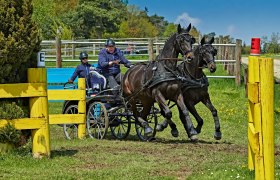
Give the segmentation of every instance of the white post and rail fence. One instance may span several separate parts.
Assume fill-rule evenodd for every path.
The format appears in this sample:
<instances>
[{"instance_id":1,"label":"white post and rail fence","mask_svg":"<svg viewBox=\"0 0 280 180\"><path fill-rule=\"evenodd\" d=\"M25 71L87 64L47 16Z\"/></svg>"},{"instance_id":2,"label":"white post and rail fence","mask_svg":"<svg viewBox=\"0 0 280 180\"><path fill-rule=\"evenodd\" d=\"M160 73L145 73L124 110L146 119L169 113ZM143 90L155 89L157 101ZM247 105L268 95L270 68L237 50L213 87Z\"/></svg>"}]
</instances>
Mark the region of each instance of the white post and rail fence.
<instances>
[{"instance_id":1,"label":"white post and rail fence","mask_svg":"<svg viewBox=\"0 0 280 180\"><path fill-rule=\"evenodd\" d=\"M76 55L82 51L87 51L89 54L89 62L97 62L98 53L104 46L105 39L79 40L64 40L56 39L56 41L42 41L41 45L43 49L41 50L46 53L45 57L47 62L55 62L57 68L62 67L62 62L79 62L78 55ZM239 85L241 84L241 51L242 41L238 39L235 40L236 43L229 43L228 41L224 41L222 36L215 39L215 43L213 45L217 48L218 52L216 59L216 63L222 63L224 70L226 70L228 75L212 75L207 77L214 78L226 78L235 79L236 84ZM115 39L117 45L124 53L126 55L137 57L131 60L137 62L141 61L154 60L155 58L160 52L164 45L165 40L157 38L128 38L124 39ZM143 59L143 55L144 57L148 56L148 59ZM138 57L140 59L135 59ZM196 46L197 44L193 45Z\"/></svg>"}]
</instances>

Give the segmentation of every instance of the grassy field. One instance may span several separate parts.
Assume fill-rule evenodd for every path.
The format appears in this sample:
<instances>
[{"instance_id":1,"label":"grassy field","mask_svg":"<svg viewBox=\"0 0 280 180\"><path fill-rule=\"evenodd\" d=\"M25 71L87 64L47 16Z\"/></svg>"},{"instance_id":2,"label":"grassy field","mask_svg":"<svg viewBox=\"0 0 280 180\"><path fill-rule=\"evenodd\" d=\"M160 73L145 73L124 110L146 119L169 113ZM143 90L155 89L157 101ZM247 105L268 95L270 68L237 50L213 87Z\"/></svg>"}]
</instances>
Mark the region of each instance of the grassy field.
<instances>
[{"instance_id":1,"label":"grassy field","mask_svg":"<svg viewBox=\"0 0 280 180\"><path fill-rule=\"evenodd\" d=\"M193 143L189 141L178 117L177 109L173 108L173 118L176 123L180 133L178 138L171 137L170 128L156 134L156 140L151 142L141 142L137 137L133 127L128 138L122 141L116 140L111 137L110 132L104 140L89 139L68 141L64 137L62 127L55 125L51 125L51 158L33 159L30 152L31 145L30 143L14 152L4 155L0 155L0 179L135 179L203 179L221 180L234 179L254 179L254 172L249 171L247 167L247 114L248 104L245 95L244 86L236 87L234 80L228 79L209 79L210 83L209 90L213 104L217 108L221 123L221 129L224 137L219 141L214 140L213 136L214 132L214 124L211 114L206 107L201 104L197 105L198 112L203 117L205 122L197 143ZM275 175L276 179L280 179L280 86L278 83L275 87ZM62 104L60 103L49 103L50 114L60 113Z\"/></svg>"}]
</instances>

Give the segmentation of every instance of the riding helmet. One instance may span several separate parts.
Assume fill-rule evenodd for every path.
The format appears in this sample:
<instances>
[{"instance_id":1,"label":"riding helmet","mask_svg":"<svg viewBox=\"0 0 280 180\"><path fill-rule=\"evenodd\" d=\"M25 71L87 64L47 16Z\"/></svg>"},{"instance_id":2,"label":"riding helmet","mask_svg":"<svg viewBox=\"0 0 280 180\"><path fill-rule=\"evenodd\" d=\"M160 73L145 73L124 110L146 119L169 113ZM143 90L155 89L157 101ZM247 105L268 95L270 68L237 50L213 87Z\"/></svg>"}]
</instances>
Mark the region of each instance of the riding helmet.
<instances>
[{"instance_id":1,"label":"riding helmet","mask_svg":"<svg viewBox=\"0 0 280 180\"><path fill-rule=\"evenodd\" d=\"M84 58L88 58L88 54L85 52L81 52L79 58L81 60Z\"/></svg>"},{"instance_id":2,"label":"riding helmet","mask_svg":"<svg viewBox=\"0 0 280 180\"><path fill-rule=\"evenodd\" d=\"M115 46L115 42L111 39L107 39L105 43L106 48L108 46Z\"/></svg>"}]
</instances>

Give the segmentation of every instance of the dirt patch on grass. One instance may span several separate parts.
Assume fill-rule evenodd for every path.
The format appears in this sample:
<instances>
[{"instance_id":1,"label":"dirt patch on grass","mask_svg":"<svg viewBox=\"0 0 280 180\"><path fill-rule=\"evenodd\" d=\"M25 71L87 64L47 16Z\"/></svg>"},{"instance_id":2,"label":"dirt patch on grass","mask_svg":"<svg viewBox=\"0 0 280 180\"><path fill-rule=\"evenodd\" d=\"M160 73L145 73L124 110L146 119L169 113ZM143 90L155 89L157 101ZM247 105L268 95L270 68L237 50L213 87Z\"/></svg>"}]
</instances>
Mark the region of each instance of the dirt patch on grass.
<instances>
[{"instance_id":1,"label":"dirt patch on grass","mask_svg":"<svg viewBox=\"0 0 280 180\"><path fill-rule=\"evenodd\" d=\"M192 143L189 141L164 141L160 142L158 141L152 142L130 141L106 140L100 141L91 141L85 146L71 147L71 151L63 149L63 152L57 150L56 155L60 154L62 156L70 154L76 159L77 163L69 166L70 169L75 170L83 170L87 171L90 170L103 171L107 169L114 171L121 171L127 169L123 171L131 171L127 166L146 167L141 170L153 177L175 177L178 179L184 179L194 173L203 170L203 165L212 163L216 164L223 163L227 165L234 165L240 163L240 160L235 160L235 156L247 156L247 145L243 146L224 142L206 142L200 141L196 143ZM229 161L227 156L233 157Z\"/></svg>"}]
</instances>

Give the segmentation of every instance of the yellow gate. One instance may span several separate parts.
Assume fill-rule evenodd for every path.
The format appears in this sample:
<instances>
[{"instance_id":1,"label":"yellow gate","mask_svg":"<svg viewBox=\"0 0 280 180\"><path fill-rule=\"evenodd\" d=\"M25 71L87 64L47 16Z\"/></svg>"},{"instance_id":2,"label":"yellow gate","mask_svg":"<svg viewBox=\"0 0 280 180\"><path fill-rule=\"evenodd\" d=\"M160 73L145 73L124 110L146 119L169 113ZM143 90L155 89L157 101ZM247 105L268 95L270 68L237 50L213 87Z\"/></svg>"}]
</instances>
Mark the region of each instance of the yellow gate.
<instances>
[{"instance_id":1,"label":"yellow gate","mask_svg":"<svg viewBox=\"0 0 280 180\"><path fill-rule=\"evenodd\" d=\"M49 124L78 124L78 138L82 139L85 137L86 133L86 91L85 78L79 78L78 81L78 89L76 90L48 90L48 100L77 100L78 102L78 114L49 114Z\"/></svg>"},{"instance_id":2,"label":"yellow gate","mask_svg":"<svg viewBox=\"0 0 280 180\"><path fill-rule=\"evenodd\" d=\"M0 84L0 98L19 98L28 97L30 105L30 118L13 119L11 120L4 119L0 119L0 128L10 123L17 129L30 129L32 132L32 152L34 157L50 156L50 135L49 124L72 124L70 123L78 124L78 137L82 139L85 137L86 119L86 101L85 78L79 78L78 83L79 89L75 90L47 90L47 83L46 68L29 68L28 71L28 83L6 84ZM78 114L48 114L48 100L78 100Z\"/></svg>"},{"instance_id":3,"label":"yellow gate","mask_svg":"<svg viewBox=\"0 0 280 180\"><path fill-rule=\"evenodd\" d=\"M269 58L261 58L257 56L249 56L249 62L248 85L248 98L249 102L248 121L248 168L251 170L255 170L255 179L266 180L270 180L274 179L274 80L273 59Z\"/></svg>"},{"instance_id":4,"label":"yellow gate","mask_svg":"<svg viewBox=\"0 0 280 180\"><path fill-rule=\"evenodd\" d=\"M11 120L1 119L0 122L0 127L2 127L9 123L10 123L17 129L31 129L32 133L32 152L34 157L50 156L50 150L49 121L48 108L47 91L46 72L46 68L29 68L28 71L28 83L6 84L0 84L0 98L19 98L28 97L30 105L30 118L15 119Z\"/></svg>"}]
</instances>

